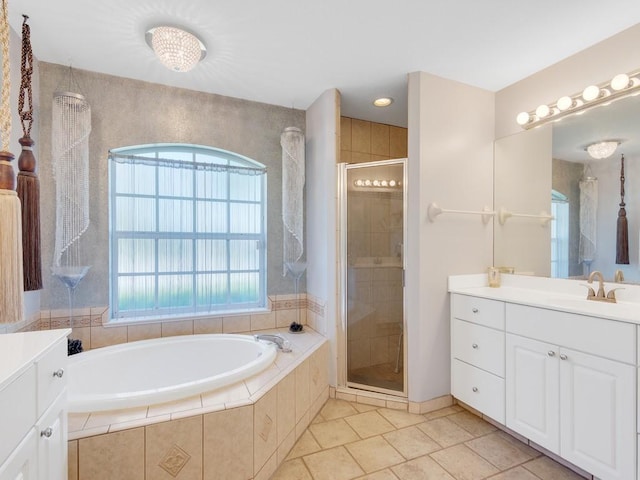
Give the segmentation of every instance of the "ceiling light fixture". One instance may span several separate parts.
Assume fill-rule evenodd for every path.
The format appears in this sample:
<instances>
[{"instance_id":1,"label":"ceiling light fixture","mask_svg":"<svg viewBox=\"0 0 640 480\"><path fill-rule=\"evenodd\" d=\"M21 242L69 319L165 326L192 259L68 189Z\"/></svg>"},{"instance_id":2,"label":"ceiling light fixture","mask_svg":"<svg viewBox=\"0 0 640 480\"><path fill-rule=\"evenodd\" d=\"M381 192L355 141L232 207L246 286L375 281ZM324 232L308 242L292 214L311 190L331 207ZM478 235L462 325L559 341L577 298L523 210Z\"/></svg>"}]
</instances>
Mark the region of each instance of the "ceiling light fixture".
<instances>
[{"instance_id":1,"label":"ceiling light fixture","mask_svg":"<svg viewBox=\"0 0 640 480\"><path fill-rule=\"evenodd\" d=\"M184 30L175 27L167 26L160 26L149 29L146 33L145 39L163 65L175 72L186 72L194 68L206 55L206 48L202 42L192 34Z\"/></svg>"},{"instance_id":2,"label":"ceiling light fixture","mask_svg":"<svg viewBox=\"0 0 640 480\"><path fill-rule=\"evenodd\" d=\"M589 85L582 91L573 95L560 97L555 104L543 104L532 111L519 113L516 118L516 122L523 128L528 129L538 126L549 121L554 121L573 113L581 113L593 107L635 94L640 93L640 70L629 74L619 74L613 77L611 81L596 85Z\"/></svg>"},{"instance_id":3,"label":"ceiling light fixture","mask_svg":"<svg viewBox=\"0 0 640 480\"><path fill-rule=\"evenodd\" d=\"M591 157L598 160L607 158L611 156L616 150L620 142L616 140L607 140L604 141L593 143L587 146L585 149Z\"/></svg>"},{"instance_id":4,"label":"ceiling light fixture","mask_svg":"<svg viewBox=\"0 0 640 480\"><path fill-rule=\"evenodd\" d=\"M377 107L386 107L392 104L394 100L390 97L381 97L379 98L378 98L373 101L373 105Z\"/></svg>"}]
</instances>

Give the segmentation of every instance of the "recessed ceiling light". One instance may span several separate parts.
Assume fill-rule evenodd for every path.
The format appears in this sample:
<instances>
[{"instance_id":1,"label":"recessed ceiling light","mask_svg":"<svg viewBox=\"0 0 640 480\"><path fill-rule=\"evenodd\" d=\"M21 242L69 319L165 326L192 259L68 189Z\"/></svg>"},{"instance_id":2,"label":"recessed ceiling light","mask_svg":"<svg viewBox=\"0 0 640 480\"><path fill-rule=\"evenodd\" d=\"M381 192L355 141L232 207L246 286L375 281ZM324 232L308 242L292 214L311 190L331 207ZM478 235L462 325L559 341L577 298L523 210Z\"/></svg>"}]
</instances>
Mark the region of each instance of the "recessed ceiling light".
<instances>
[{"instance_id":1,"label":"recessed ceiling light","mask_svg":"<svg viewBox=\"0 0 640 480\"><path fill-rule=\"evenodd\" d=\"M389 97L382 97L378 98L373 101L373 105L377 107L386 107L392 104L393 103L393 99Z\"/></svg>"}]
</instances>

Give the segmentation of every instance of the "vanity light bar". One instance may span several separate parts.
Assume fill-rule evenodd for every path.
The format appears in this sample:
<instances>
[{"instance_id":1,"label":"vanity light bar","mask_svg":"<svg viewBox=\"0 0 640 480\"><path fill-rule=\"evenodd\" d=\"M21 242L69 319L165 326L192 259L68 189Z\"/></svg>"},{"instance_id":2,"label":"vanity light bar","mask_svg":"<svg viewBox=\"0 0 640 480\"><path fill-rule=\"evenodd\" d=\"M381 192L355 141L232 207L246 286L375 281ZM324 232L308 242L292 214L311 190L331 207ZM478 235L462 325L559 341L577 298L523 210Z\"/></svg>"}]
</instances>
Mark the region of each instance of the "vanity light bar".
<instances>
[{"instance_id":1,"label":"vanity light bar","mask_svg":"<svg viewBox=\"0 0 640 480\"><path fill-rule=\"evenodd\" d=\"M516 118L516 122L524 129L529 129L543 124L547 122L557 120L567 115L583 111L599 105L632 95L640 94L640 70L629 74L618 74L609 81L598 85L589 85L582 92L569 96L560 97L554 104L542 104L532 111L519 113Z\"/></svg>"},{"instance_id":2,"label":"vanity light bar","mask_svg":"<svg viewBox=\"0 0 640 480\"><path fill-rule=\"evenodd\" d=\"M391 187L392 188L401 186L401 182L394 180L381 180L375 179L377 180L363 179L358 179L354 181L354 186L359 187L380 187L387 188Z\"/></svg>"}]
</instances>

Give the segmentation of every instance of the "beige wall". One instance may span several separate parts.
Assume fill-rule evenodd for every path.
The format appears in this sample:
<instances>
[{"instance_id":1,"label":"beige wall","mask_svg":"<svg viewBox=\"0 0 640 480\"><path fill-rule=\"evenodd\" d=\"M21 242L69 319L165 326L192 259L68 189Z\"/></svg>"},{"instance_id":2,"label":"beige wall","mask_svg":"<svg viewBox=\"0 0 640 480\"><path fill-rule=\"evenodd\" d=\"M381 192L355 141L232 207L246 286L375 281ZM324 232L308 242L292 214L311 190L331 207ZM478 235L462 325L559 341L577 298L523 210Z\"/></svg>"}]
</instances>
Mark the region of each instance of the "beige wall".
<instances>
[{"instance_id":1,"label":"beige wall","mask_svg":"<svg viewBox=\"0 0 640 480\"><path fill-rule=\"evenodd\" d=\"M339 228L337 222L337 197L336 164L339 153L339 122L340 96L337 90L331 89L324 92L308 109L306 115L306 196L305 211L307 230L306 240L307 246L307 295L315 299L322 307L325 316L315 326L316 330L330 339L330 373L329 384L337 385L338 334L336 320L338 316L338 296L341 288L338 277L338 248Z\"/></svg>"},{"instance_id":2,"label":"beige wall","mask_svg":"<svg viewBox=\"0 0 640 480\"><path fill-rule=\"evenodd\" d=\"M450 311L447 290L448 275L485 271L492 263L492 223L483 224L479 217L462 215L442 215L433 223L427 219L428 204L435 202L446 209L479 210L493 203L493 185L494 93L421 72L409 74L408 202L407 281L408 392L410 401L421 402L450 393L450 344L449 337Z\"/></svg>"},{"instance_id":3,"label":"beige wall","mask_svg":"<svg viewBox=\"0 0 640 480\"><path fill-rule=\"evenodd\" d=\"M358 163L407 157L407 129L394 126L346 117L340 117L340 156L339 161L345 163Z\"/></svg>"},{"instance_id":4,"label":"beige wall","mask_svg":"<svg viewBox=\"0 0 640 480\"><path fill-rule=\"evenodd\" d=\"M495 210L505 209L515 214L537 215L544 211L549 215L551 207L551 164L552 136L551 125L542 127L499 139L495 142L494 161L494 204ZM542 225L538 219L514 216L507 219L501 224L498 217L494 220L494 265L501 267L514 267L517 272L549 277L551 259L550 236L551 227L549 223Z\"/></svg>"}]
</instances>

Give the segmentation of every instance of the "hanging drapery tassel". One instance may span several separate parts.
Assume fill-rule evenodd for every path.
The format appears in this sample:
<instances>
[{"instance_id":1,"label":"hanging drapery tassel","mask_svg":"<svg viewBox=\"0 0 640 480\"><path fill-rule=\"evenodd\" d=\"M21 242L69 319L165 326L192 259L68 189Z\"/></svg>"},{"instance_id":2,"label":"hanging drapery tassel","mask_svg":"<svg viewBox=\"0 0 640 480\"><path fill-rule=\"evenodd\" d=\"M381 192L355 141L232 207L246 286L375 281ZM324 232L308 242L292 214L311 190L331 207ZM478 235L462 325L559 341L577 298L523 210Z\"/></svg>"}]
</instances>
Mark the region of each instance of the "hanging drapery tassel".
<instances>
[{"instance_id":1,"label":"hanging drapery tassel","mask_svg":"<svg viewBox=\"0 0 640 480\"><path fill-rule=\"evenodd\" d=\"M624 186L625 182L624 169L624 156L622 153L621 160L620 189L621 201L619 205L620 207L618 214L617 225L616 250L616 264L629 264L628 226L624 199L625 191Z\"/></svg>"},{"instance_id":2,"label":"hanging drapery tassel","mask_svg":"<svg viewBox=\"0 0 640 480\"><path fill-rule=\"evenodd\" d=\"M2 0L2 16L0 20L0 42L2 50L2 93L0 99L0 131L2 150L0 154L0 258L2 263L0 271L0 323L11 323L21 321L23 316L23 280L21 228L21 213L20 202L15 191L15 173L11 162L15 157L8 151L11 131L10 90L9 27L7 9L7 0Z\"/></svg>"},{"instance_id":3,"label":"hanging drapery tassel","mask_svg":"<svg viewBox=\"0 0 640 480\"><path fill-rule=\"evenodd\" d=\"M17 178L17 193L22 205L22 228L24 284L24 291L38 290L42 288L40 216L40 193L39 182L36 172L36 161L33 151L34 141L30 138L30 134L33 118L32 87L31 77L33 72L32 63L33 58L30 40L30 29L27 23L28 16L23 15L22 36L21 83L18 104L18 109L23 131L23 137L19 139L22 149L18 161L20 171Z\"/></svg>"}]
</instances>

